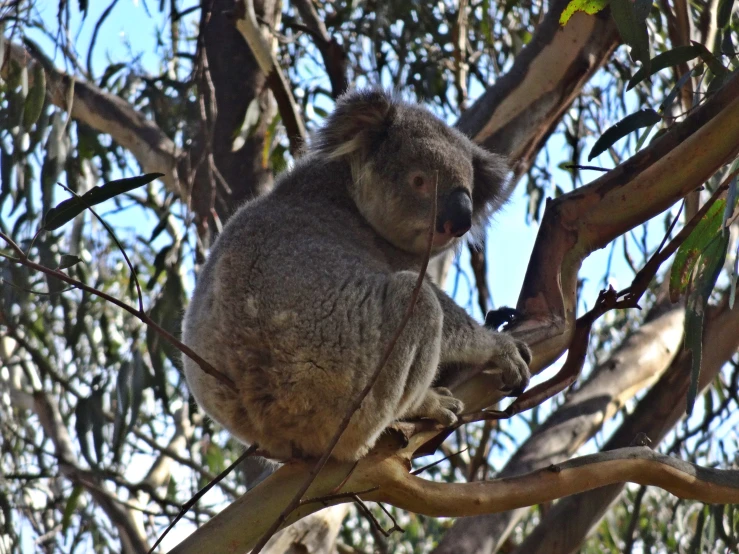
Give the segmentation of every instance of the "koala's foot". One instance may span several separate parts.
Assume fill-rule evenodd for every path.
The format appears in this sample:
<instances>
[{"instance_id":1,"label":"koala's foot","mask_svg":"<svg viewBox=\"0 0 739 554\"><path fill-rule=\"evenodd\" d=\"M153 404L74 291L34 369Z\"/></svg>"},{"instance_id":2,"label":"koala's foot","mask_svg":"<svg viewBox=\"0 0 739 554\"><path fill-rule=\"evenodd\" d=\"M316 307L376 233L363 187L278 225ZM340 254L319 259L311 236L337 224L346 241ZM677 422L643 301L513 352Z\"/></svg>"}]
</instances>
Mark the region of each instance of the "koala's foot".
<instances>
[{"instance_id":1,"label":"koala's foot","mask_svg":"<svg viewBox=\"0 0 739 554\"><path fill-rule=\"evenodd\" d=\"M503 390L510 396L518 396L523 393L530 380L530 374L529 365L532 359L531 351L525 343L506 334L501 333L497 335L498 342L496 350L490 360L490 364L494 366L500 370L503 383Z\"/></svg>"},{"instance_id":2,"label":"koala's foot","mask_svg":"<svg viewBox=\"0 0 739 554\"><path fill-rule=\"evenodd\" d=\"M434 420L445 426L451 426L457 422L457 414L461 413L464 407L463 402L452 396L450 389L442 387L436 387L427 390L423 400L410 414L405 416L409 418L425 418Z\"/></svg>"}]
</instances>

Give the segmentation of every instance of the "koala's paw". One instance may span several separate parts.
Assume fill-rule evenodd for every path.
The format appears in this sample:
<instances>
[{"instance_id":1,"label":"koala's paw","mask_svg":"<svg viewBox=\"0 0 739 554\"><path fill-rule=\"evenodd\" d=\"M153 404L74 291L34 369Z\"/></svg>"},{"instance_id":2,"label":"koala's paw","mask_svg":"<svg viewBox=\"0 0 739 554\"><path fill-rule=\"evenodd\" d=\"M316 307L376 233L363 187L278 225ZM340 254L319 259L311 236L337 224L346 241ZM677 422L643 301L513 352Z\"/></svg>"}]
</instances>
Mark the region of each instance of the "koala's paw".
<instances>
[{"instance_id":1,"label":"koala's paw","mask_svg":"<svg viewBox=\"0 0 739 554\"><path fill-rule=\"evenodd\" d=\"M532 359L532 355L528 346L523 342L503 333L498 333L496 337L496 348L489 363L500 370L503 383L503 390L510 396L517 396L521 395L529 383L530 377L529 365Z\"/></svg>"},{"instance_id":2,"label":"koala's paw","mask_svg":"<svg viewBox=\"0 0 739 554\"><path fill-rule=\"evenodd\" d=\"M453 396L449 389L442 387L437 387L428 390L420 406L414 412L415 417L432 419L447 427L457 423L457 414L461 413L464 406L462 402Z\"/></svg>"}]
</instances>

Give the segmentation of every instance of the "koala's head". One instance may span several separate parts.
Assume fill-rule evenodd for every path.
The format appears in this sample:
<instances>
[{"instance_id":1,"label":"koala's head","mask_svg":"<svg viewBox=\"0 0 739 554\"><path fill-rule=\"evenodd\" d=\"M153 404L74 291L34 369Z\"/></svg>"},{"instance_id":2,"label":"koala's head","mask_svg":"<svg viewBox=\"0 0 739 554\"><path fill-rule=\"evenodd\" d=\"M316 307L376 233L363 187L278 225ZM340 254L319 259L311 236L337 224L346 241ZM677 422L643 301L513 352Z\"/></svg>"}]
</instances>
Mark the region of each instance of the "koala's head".
<instances>
[{"instance_id":1,"label":"koala's head","mask_svg":"<svg viewBox=\"0 0 739 554\"><path fill-rule=\"evenodd\" d=\"M328 160L344 159L351 168L353 182L349 184L350 193L362 215L379 234L397 247L409 252L421 254L426 251L434 191L437 197L437 214L432 249L433 253L455 246L472 227L480 228L488 216L499 204L501 188L508 170L504 159L483 149L420 106L407 103L388 93L374 89L348 93L339 99L335 109L315 138L311 151Z\"/></svg>"}]
</instances>

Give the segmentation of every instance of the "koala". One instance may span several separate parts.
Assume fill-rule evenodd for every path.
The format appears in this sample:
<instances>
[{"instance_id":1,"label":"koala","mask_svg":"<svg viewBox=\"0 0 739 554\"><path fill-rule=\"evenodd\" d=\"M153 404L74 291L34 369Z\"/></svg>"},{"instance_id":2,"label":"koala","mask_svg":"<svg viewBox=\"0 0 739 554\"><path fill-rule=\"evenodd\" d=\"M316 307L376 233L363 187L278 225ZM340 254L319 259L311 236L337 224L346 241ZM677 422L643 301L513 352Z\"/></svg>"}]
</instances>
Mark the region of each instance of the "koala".
<instances>
[{"instance_id":1,"label":"koala","mask_svg":"<svg viewBox=\"0 0 739 554\"><path fill-rule=\"evenodd\" d=\"M344 94L295 167L281 175L270 193L247 203L232 216L215 242L202 270L183 324L183 341L237 385L235 391L203 372L194 361L184 358L184 371L192 394L206 413L246 444L256 443L274 459L322 456L350 406L376 370L409 305L427 248L434 198L438 201L431 250L433 255L458 246L470 229L481 227L498 203L507 168L502 158L483 149L421 107L377 89ZM442 386L482 370L499 371L507 391L523 390L529 381L530 350L523 342L480 325L441 290L425 278L410 317L378 379L348 424L332 455L336 460L355 461L367 453L387 426L398 419L429 418L447 426L454 424L464 405Z\"/></svg>"}]
</instances>

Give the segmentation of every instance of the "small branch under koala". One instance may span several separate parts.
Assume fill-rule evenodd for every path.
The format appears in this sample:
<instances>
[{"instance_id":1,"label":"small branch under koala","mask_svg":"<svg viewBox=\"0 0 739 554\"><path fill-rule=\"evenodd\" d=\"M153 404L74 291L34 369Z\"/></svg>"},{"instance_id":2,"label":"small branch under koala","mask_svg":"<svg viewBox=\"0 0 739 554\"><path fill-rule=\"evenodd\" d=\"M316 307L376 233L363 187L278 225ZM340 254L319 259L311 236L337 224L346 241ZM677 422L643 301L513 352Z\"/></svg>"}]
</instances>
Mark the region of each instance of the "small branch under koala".
<instances>
[{"instance_id":1,"label":"small branch under koala","mask_svg":"<svg viewBox=\"0 0 739 554\"><path fill-rule=\"evenodd\" d=\"M365 386L350 406L340 424L328 447L321 457L312 468L303 484L289 503L274 522L263 535L252 550L252 554L258 554L273 535L285 521L288 515L299 506L303 496L325 465L352 418L378 379L393 351L399 338L409 321L421 290L431 254L436 219L437 215L438 173L434 177L433 202L428 233L427 247L414 289L410 301L403 318L386 348L382 357L377 367Z\"/></svg>"},{"instance_id":2,"label":"small branch under koala","mask_svg":"<svg viewBox=\"0 0 739 554\"><path fill-rule=\"evenodd\" d=\"M378 503L378 504L384 512L391 520L393 523L393 527L386 531L372 513L371 511L357 494L353 494L352 497L354 501L360 508L365 515L370 521L373 526L387 539L393 532L397 531L403 533L404 529L400 527L395 519L389 511L384 507L382 503Z\"/></svg>"},{"instance_id":3,"label":"small branch under koala","mask_svg":"<svg viewBox=\"0 0 739 554\"><path fill-rule=\"evenodd\" d=\"M206 485L197 492L189 501L182 505L180 511L172 522L171 522L149 550L147 554L152 554L156 548L179 521L207 492L222 480L236 468L242 461L256 453L258 449L258 444L253 444L248 448L231 464Z\"/></svg>"},{"instance_id":4,"label":"small branch under koala","mask_svg":"<svg viewBox=\"0 0 739 554\"><path fill-rule=\"evenodd\" d=\"M49 268L31 261L22 249L8 236L0 231L0 236L16 254L15 258L7 257L9 260L67 283L79 289L99 297L123 309L153 329L165 340L196 362L204 372L220 381L232 390L236 391L236 385L229 377L219 371L150 318L146 313L133 307L66 274L59 270Z\"/></svg>"}]
</instances>

